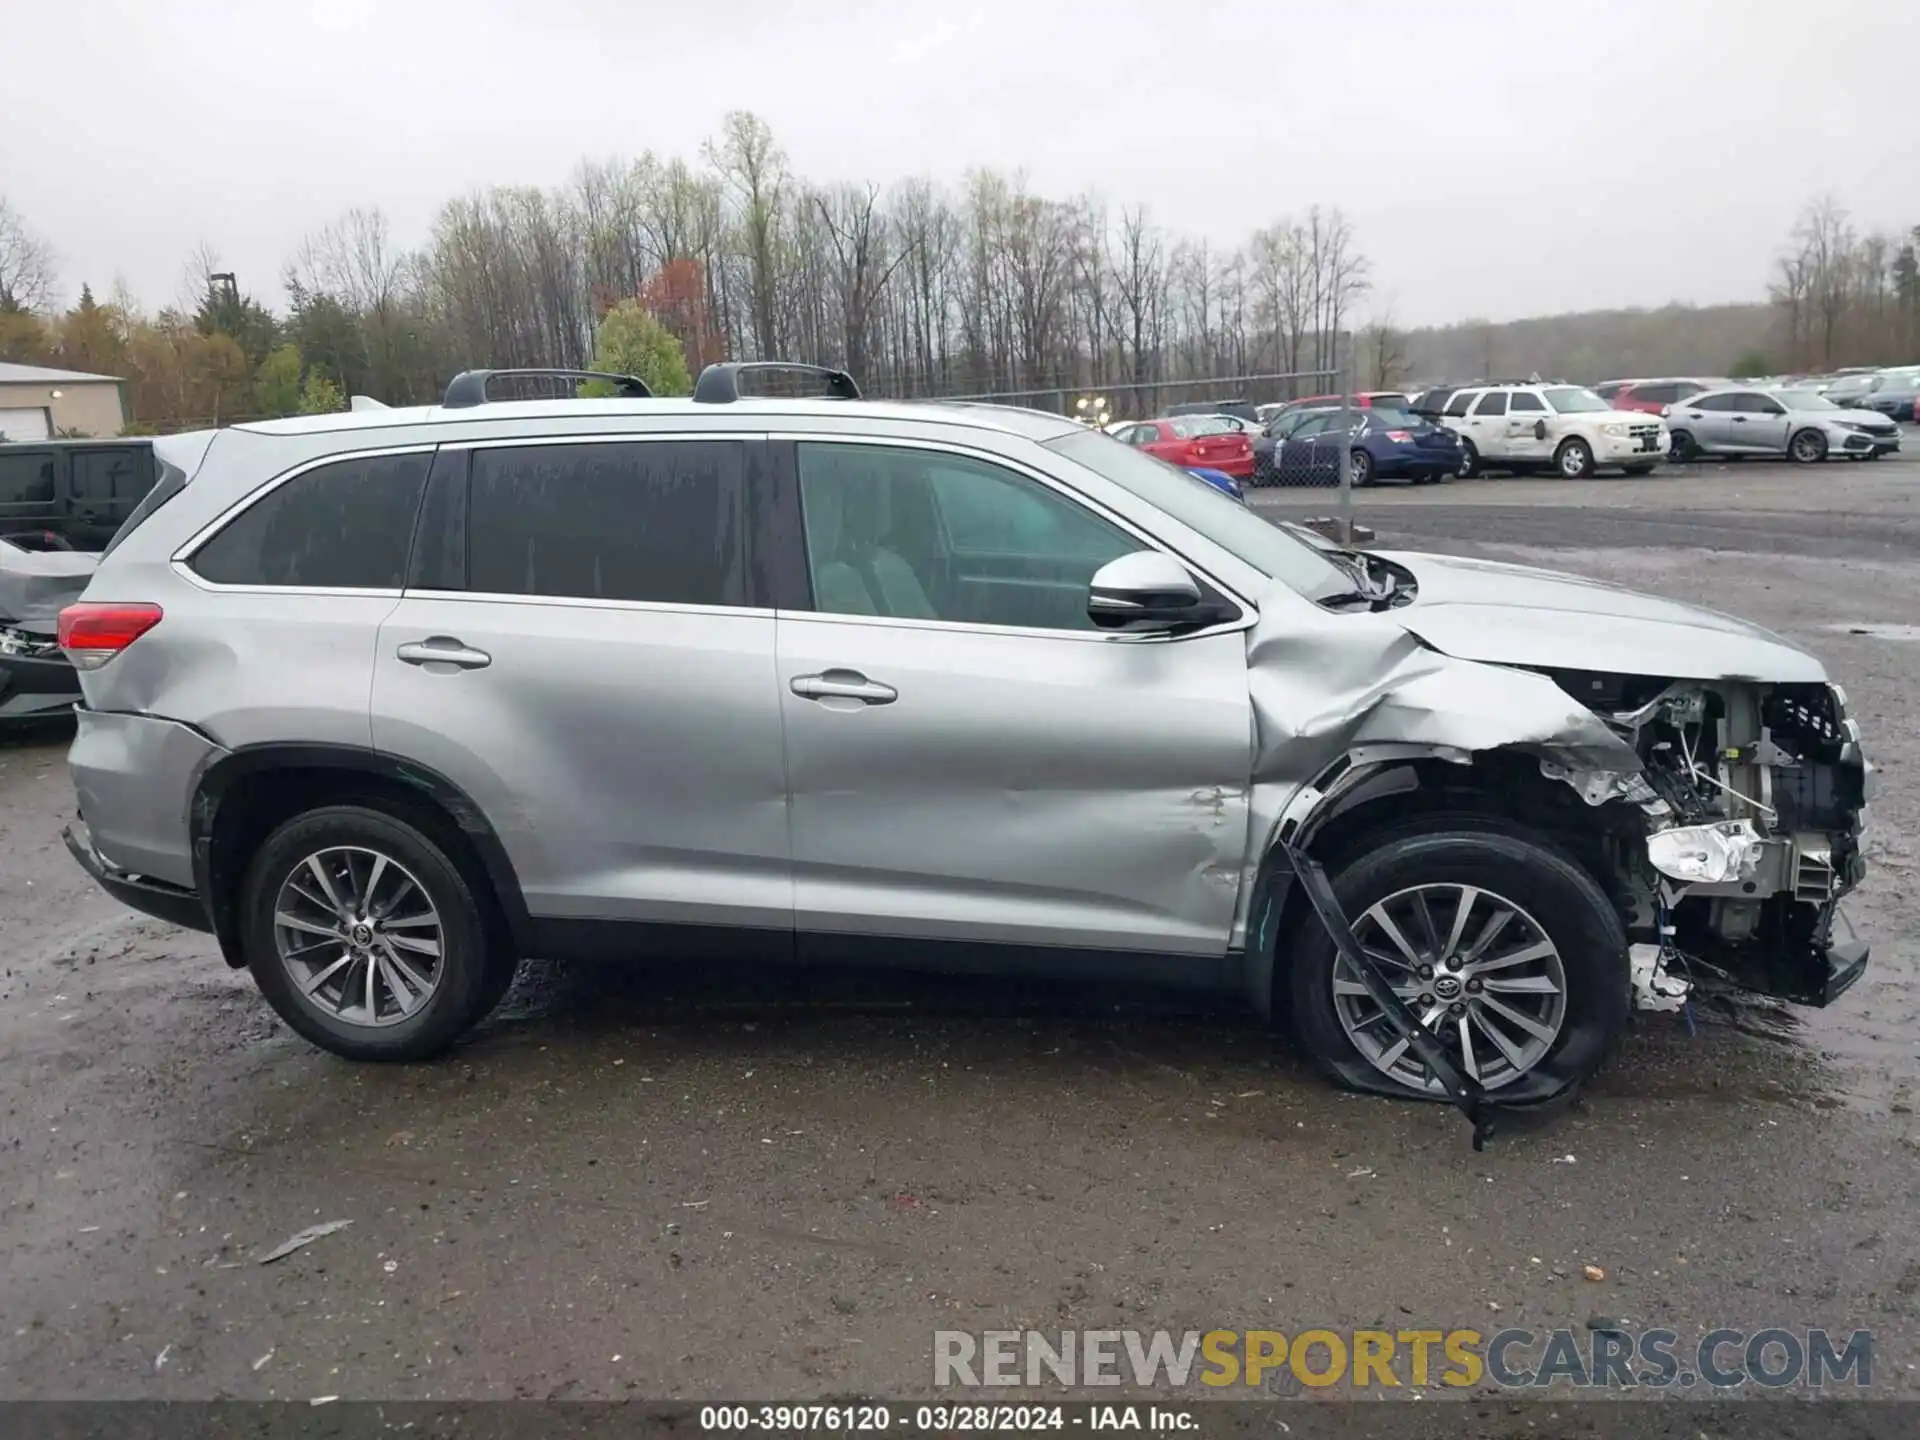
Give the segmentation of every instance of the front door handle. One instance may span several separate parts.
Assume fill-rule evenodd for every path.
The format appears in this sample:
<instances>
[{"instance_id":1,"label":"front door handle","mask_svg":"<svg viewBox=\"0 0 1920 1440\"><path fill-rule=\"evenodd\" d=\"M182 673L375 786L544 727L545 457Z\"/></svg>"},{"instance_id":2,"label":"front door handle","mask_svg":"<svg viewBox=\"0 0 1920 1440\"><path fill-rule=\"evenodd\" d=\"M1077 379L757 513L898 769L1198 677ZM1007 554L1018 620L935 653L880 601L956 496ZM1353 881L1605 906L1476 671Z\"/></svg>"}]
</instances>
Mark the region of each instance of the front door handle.
<instances>
[{"instance_id":1,"label":"front door handle","mask_svg":"<svg viewBox=\"0 0 1920 1440\"><path fill-rule=\"evenodd\" d=\"M789 682L794 695L811 700L848 699L871 705L891 704L898 698L898 691L892 687L872 680L855 670L834 668L823 673L797 676Z\"/></svg>"},{"instance_id":2,"label":"front door handle","mask_svg":"<svg viewBox=\"0 0 1920 1440\"><path fill-rule=\"evenodd\" d=\"M423 642L408 642L397 646L396 657L406 663L423 666L444 665L462 669L474 669L485 668L491 664L491 656L486 652L465 645L454 637L434 636Z\"/></svg>"}]
</instances>

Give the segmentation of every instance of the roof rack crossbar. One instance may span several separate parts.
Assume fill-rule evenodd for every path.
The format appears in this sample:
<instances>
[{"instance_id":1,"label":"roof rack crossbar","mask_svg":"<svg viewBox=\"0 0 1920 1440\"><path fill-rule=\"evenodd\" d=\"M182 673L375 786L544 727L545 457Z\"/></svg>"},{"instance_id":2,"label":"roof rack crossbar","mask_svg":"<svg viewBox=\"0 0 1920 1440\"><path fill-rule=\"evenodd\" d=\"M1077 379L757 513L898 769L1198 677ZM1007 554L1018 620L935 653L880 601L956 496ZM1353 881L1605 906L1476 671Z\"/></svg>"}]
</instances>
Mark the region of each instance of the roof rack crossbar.
<instances>
[{"instance_id":1,"label":"roof rack crossbar","mask_svg":"<svg viewBox=\"0 0 1920 1440\"><path fill-rule=\"evenodd\" d=\"M461 372L449 382L442 401L443 408L469 408L490 403L489 389L493 381L502 378L533 377L582 381L601 381L612 385L621 398L650 398L652 392L641 378L628 374L564 368L514 368L510 369L478 369Z\"/></svg>"},{"instance_id":2,"label":"roof rack crossbar","mask_svg":"<svg viewBox=\"0 0 1920 1440\"><path fill-rule=\"evenodd\" d=\"M739 380L743 373L768 371L801 373L816 376L823 382L828 397L847 400L860 400L861 393L853 377L846 371L823 366L794 362L770 361L712 363L703 368L696 382L692 398L696 403L724 404L741 399Z\"/></svg>"}]
</instances>

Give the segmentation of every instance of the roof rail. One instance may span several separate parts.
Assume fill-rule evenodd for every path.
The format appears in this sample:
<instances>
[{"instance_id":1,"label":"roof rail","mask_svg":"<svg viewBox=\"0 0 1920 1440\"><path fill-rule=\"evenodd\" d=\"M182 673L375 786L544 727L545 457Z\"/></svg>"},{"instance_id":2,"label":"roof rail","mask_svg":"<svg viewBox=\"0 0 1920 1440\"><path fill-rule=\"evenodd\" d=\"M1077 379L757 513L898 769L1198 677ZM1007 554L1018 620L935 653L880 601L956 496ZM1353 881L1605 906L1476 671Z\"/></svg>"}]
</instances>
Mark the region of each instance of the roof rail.
<instances>
[{"instance_id":1,"label":"roof rail","mask_svg":"<svg viewBox=\"0 0 1920 1440\"><path fill-rule=\"evenodd\" d=\"M853 377L846 371L805 363L773 361L713 363L703 368L696 382L692 398L695 402L718 404L731 403L740 399L739 377L746 372L769 371L799 372L812 375L822 380L828 397L847 400L860 400L861 393Z\"/></svg>"},{"instance_id":2,"label":"roof rail","mask_svg":"<svg viewBox=\"0 0 1920 1440\"><path fill-rule=\"evenodd\" d=\"M611 384L622 398L650 398L652 393L643 380L633 375L563 368L516 368L512 369L479 369L460 372L449 382L442 401L443 408L469 408L489 403L489 387L494 380L506 377L536 377L582 381L602 381Z\"/></svg>"}]
</instances>

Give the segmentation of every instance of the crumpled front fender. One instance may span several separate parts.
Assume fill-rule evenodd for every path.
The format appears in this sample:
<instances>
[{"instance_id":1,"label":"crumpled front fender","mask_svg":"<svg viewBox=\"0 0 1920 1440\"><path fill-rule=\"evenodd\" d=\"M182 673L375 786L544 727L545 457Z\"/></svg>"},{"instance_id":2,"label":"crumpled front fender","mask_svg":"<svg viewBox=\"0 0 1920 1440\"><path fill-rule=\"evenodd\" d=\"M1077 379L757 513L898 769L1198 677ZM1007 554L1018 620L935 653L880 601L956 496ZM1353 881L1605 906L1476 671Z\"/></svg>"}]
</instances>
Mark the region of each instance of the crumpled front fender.
<instances>
[{"instance_id":1,"label":"crumpled front fender","mask_svg":"<svg viewBox=\"0 0 1920 1440\"><path fill-rule=\"evenodd\" d=\"M1434 650L1395 622L1391 613L1334 615L1291 596L1269 597L1248 637L1249 679L1255 734L1250 836L1255 842L1247 859L1233 941L1248 948L1248 921L1260 894L1260 878L1284 820L1305 823L1320 796L1312 784L1340 760L1433 758L1469 765L1477 754L1499 749L1538 757L1543 773L1566 781L1592 805L1636 790L1643 765L1631 746L1544 674L1451 657Z\"/></svg>"}]
</instances>

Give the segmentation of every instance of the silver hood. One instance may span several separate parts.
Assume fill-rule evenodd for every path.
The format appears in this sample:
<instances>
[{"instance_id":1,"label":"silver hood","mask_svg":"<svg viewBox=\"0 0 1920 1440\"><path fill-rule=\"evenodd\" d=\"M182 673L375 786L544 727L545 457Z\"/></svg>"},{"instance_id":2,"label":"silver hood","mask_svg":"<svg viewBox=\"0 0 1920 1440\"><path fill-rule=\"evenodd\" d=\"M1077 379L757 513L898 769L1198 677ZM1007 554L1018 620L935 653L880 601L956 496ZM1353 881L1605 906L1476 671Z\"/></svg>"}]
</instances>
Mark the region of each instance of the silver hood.
<instances>
[{"instance_id":1,"label":"silver hood","mask_svg":"<svg viewBox=\"0 0 1920 1440\"><path fill-rule=\"evenodd\" d=\"M1734 617L1571 574L1495 562L1417 553L1380 551L1381 557L1413 572L1419 588L1414 602L1390 613L1405 629L1446 655L1489 663L1613 672L1683 679L1743 679L1767 682L1821 682L1827 678L1821 662L1772 632Z\"/></svg>"}]
</instances>

